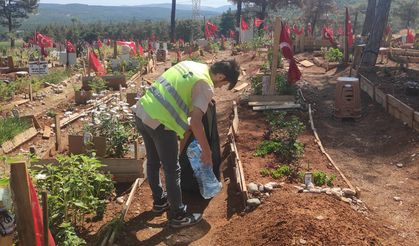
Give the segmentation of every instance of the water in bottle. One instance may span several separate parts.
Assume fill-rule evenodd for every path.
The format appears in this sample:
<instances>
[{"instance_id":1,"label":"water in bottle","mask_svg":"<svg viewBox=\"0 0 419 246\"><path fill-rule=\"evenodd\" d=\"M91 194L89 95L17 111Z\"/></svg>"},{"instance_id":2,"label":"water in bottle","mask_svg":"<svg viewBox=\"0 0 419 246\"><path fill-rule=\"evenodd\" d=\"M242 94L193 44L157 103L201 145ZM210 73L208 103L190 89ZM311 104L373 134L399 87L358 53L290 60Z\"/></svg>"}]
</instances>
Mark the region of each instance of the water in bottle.
<instances>
[{"instance_id":1,"label":"water in bottle","mask_svg":"<svg viewBox=\"0 0 419 246\"><path fill-rule=\"evenodd\" d=\"M201 156L202 150L197 140L193 140L190 144L187 149L187 155L188 157L195 176L197 180L199 188L201 194L205 199L209 199L213 197L221 190L222 186L221 182L219 182L215 176L211 165L205 165L201 160Z\"/></svg>"}]
</instances>

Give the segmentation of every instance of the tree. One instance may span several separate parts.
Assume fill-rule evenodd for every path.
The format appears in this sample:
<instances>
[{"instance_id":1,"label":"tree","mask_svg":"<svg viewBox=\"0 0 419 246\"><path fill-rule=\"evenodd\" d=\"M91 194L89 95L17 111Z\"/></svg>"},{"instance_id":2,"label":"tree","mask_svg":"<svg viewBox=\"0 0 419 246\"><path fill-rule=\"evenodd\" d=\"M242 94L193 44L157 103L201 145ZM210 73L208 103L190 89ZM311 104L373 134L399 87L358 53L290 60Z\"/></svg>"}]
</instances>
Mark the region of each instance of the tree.
<instances>
[{"instance_id":1,"label":"tree","mask_svg":"<svg viewBox=\"0 0 419 246\"><path fill-rule=\"evenodd\" d=\"M376 0L368 0L368 4L366 14L362 31L362 36L366 36L370 33L374 23L376 8Z\"/></svg>"},{"instance_id":2,"label":"tree","mask_svg":"<svg viewBox=\"0 0 419 246\"><path fill-rule=\"evenodd\" d=\"M233 30L235 30L235 17L233 12L232 12L230 8L228 11L223 13L221 16L220 27L220 31L223 35L228 36L230 31Z\"/></svg>"},{"instance_id":3,"label":"tree","mask_svg":"<svg viewBox=\"0 0 419 246\"><path fill-rule=\"evenodd\" d=\"M391 4L391 0L379 0L377 7L375 18L371 33L369 38L365 49L363 53L364 53L361 64L365 66L375 66L381 42L387 23Z\"/></svg>"},{"instance_id":4,"label":"tree","mask_svg":"<svg viewBox=\"0 0 419 246\"><path fill-rule=\"evenodd\" d=\"M405 1L398 0L394 12L402 22L403 27L408 28L408 27L412 27L415 22L416 18L418 18L419 14L419 4L417 0L403 0Z\"/></svg>"},{"instance_id":5,"label":"tree","mask_svg":"<svg viewBox=\"0 0 419 246\"><path fill-rule=\"evenodd\" d=\"M175 41L175 37L176 21L175 17L176 11L176 0L172 0L171 17L170 35L171 42L174 43Z\"/></svg>"},{"instance_id":6,"label":"tree","mask_svg":"<svg viewBox=\"0 0 419 246\"><path fill-rule=\"evenodd\" d=\"M336 4L334 0L303 0L302 4L303 8L303 17L306 23L311 23L312 29L314 31L316 26L320 20L321 20L322 16L334 11L336 7Z\"/></svg>"},{"instance_id":7,"label":"tree","mask_svg":"<svg viewBox=\"0 0 419 246\"><path fill-rule=\"evenodd\" d=\"M28 14L33 13L37 9L39 0L0 0L0 24L8 28L10 39L10 44L12 48L16 45L15 44L14 31L20 26L23 19L28 18Z\"/></svg>"}]
</instances>

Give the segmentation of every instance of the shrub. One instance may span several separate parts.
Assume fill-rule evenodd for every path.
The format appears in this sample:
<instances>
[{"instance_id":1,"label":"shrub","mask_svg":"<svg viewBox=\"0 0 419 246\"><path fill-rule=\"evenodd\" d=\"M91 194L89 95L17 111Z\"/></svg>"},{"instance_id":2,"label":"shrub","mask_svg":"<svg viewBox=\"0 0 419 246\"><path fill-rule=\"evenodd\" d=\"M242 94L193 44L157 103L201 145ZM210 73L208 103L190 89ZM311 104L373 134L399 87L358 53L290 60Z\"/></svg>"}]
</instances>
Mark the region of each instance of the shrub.
<instances>
[{"instance_id":1,"label":"shrub","mask_svg":"<svg viewBox=\"0 0 419 246\"><path fill-rule=\"evenodd\" d=\"M316 171L314 172L313 173L313 181L316 186L322 186L326 184L331 187L333 186L333 182L336 178L336 176L334 175L328 175L327 173L320 171Z\"/></svg>"},{"instance_id":2,"label":"shrub","mask_svg":"<svg viewBox=\"0 0 419 246\"><path fill-rule=\"evenodd\" d=\"M343 58L343 53L337 48L330 48L325 54L325 59L330 62L337 62L342 60Z\"/></svg>"},{"instance_id":3,"label":"shrub","mask_svg":"<svg viewBox=\"0 0 419 246\"><path fill-rule=\"evenodd\" d=\"M264 157L265 156L268 154L277 152L281 147L281 142L272 141L268 140L266 140L257 146L259 147L257 147L255 155L258 156Z\"/></svg>"},{"instance_id":4,"label":"shrub","mask_svg":"<svg viewBox=\"0 0 419 246\"><path fill-rule=\"evenodd\" d=\"M32 171L38 190L47 190L49 195L48 200L50 219L49 225L56 241L60 245L85 245L85 241L77 236L75 228L83 223L85 215L95 213L98 217L102 216L106 206L106 201L110 196L115 188L109 176L100 173L99 168L103 165L96 158L83 155L74 155L70 156L57 156L58 165L50 164L43 166L38 166L37 169Z\"/></svg>"},{"instance_id":5,"label":"shrub","mask_svg":"<svg viewBox=\"0 0 419 246\"><path fill-rule=\"evenodd\" d=\"M103 79L100 77L97 76L92 79L92 80L88 82L88 84L91 89L97 93L99 93L104 90L107 89L107 82Z\"/></svg>"},{"instance_id":6,"label":"shrub","mask_svg":"<svg viewBox=\"0 0 419 246\"><path fill-rule=\"evenodd\" d=\"M264 176L268 176L272 173L271 172L268 168L263 168L259 171L261 175L261 176L266 177Z\"/></svg>"}]
</instances>

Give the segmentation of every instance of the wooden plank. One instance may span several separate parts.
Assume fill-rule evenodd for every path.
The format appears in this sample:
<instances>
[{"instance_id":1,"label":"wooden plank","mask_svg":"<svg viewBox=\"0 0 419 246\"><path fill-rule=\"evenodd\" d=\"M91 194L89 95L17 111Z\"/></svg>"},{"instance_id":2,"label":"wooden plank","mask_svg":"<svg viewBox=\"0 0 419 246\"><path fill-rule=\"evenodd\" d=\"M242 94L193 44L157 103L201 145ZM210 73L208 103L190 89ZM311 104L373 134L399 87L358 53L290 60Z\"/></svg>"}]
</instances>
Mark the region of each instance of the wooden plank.
<instances>
[{"instance_id":1,"label":"wooden plank","mask_svg":"<svg viewBox=\"0 0 419 246\"><path fill-rule=\"evenodd\" d=\"M235 92L239 91L243 89L249 85L248 83L244 83L240 85L235 87L234 89L233 87L233 91Z\"/></svg>"},{"instance_id":2,"label":"wooden plank","mask_svg":"<svg viewBox=\"0 0 419 246\"><path fill-rule=\"evenodd\" d=\"M274 37L273 48L273 54L271 72L271 77L269 89L269 95L274 95L276 92L279 93L279 91L275 91L279 88L275 88L278 62L279 50L279 45L280 39L279 41L281 29L281 19L278 15L275 19Z\"/></svg>"},{"instance_id":3,"label":"wooden plank","mask_svg":"<svg viewBox=\"0 0 419 246\"><path fill-rule=\"evenodd\" d=\"M309 116L311 127L315 137L317 143L322 153L327 157L329 161L335 168L336 169L347 184L349 187L351 189L357 193L358 193L358 191L347 178L333 160L330 156L326 151L323 146L319 137L316 129L314 125L314 122L312 114L311 104L309 104Z\"/></svg>"},{"instance_id":4,"label":"wooden plank","mask_svg":"<svg viewBox=\"0 0 419 246\"><path fill-rule=\"evenodd\" d=\"M285 105L273 105L261 106L257 106L253 107L254 112L255 111L272 110L282 110L293 109L297 109L301 108L301 105L299 104L289 104Z\"/></svg>"},{"instance_id":5,"label":"wooden plank","mask_svg":"<svg viewBox=\"0 0 419 246\"><path fill-rule=\"evenodd\" d=\"M313 65L315 64L307 60L302 60L304 61L299 62L302 66L307 67L315 66Z\"/></svg>"},{"instance_id":6,"label":"wooden plank","mask_svg":"<svg viewBox=\"0 0 419 246\"><path fill-rule=\"evenodd\" d=\"M387 102L386 98L387 98L385 93L380 89L376 87L375 86L375 91L374 93L375 97L375 101L382 106L383 106L386 111L387 111Z\"/></svg>"},{"instance_id":7,"label":"wooden plank","mask_svg":"<svg viewBox=\"0 0 419 246\"><path fill-rule=\"evenodd\" d=\"M294 100L290 101L257 101L249 102L248 105L251 106L260 106L277 105L281 105L294 104Z\"/></svg>"},{"instance_id":8,"label":"wooden plank","mask_svg":"<svg viewBox=\"0 0 419 246\"><path fill-rule=\"evenodd\" d=\"M239 134L239 124L238 109L236 101L233 101L233 108L234 116L233 120L232 125L234 132L236 135Z\"/></svg>"},{"instance_id":9,"label":"wooden plank","mask_svg":"<svg viewBox=\"0 0 419 246\"><path fill-rule=\"evenodd\" d=\"M413 128L417 131L419 132L419 112L414 112L413 123Z\"/></svg>"},{"instance_id":10,"label":"wooden plank","mask_svg":"<svg viewBox=\"0 0 419 246\"><path fill-rule=\"evenodd\" d=\"M26 166L26 162L17 162L11 164L10 181L10 186L12 191L16 216L17 228L19 240L19 245L35 245L35 238L34 221L33 219L31 201L29 192L28 181L28 174Z\"/></svg>"},{"instance_id":11,"label":"wooden plank","mask_svg":"<svg viewBox=\"0 0 419 246\"><path fill-rule=\"evenodd\" d=\"M52 130L50 126L46 125L45 125L42 138L45 139L49 139L51 135Z\"/></svg>"},{"instance_id":12,"label":"wooden plank","mask_svg":"<svg viewBox=\"0 0 419 246\"><path fill-rule=\"evenodd\" d=\"M34 137L38 134L37 130L33 127L32 127L17 135L11 140L4 142L1 146L5 154L9 153L22 144L28 141Z\"/></svg>"},{"instance_id":13,"label":"wooden plank","mask_svg":"<svg viewBox=\"0 0 419 246\"><path fill-rule=\"evenodd\" d=\"M254 101L295 101L295 96L289 95L269 95L265 96L259 95L250 95L249 98L249 102Z\"/></svg>"},{"instance_id":14,"label":"wooden plank","mask_svg":"<svg viewBox=\"0 0 419 246\"><path fill-rule=\"evenodd\" d=\"M375 98L374 95L374 84L365 77L361 75L360 84L361 89L364 91L373 99Z\"/></svg>"},{"instance_id":15,"label":"wooden plank","mask_svg":"<svg viewBox=\"0 0 419 246\"><path fill-rule=\"evenodd\" d=\"M398 100L398 99L393 96L389 94L387 94L388 110L388 112L394 116L396 118L401 120L411 127L413 127L413 123L414 111L411 107Z\"/></svg>"},{"instance_id":16,"label":"wooden plank","mask_svg":"<svg viewBox=\"0 0 419 246\"><path fill-rule=\"evenodd\" d=\"M59 115L56 115L55 118L55 128L56 144L56 149L59 153L62 149L61 128L60 124Z\"/></svg>"}]
</instances>

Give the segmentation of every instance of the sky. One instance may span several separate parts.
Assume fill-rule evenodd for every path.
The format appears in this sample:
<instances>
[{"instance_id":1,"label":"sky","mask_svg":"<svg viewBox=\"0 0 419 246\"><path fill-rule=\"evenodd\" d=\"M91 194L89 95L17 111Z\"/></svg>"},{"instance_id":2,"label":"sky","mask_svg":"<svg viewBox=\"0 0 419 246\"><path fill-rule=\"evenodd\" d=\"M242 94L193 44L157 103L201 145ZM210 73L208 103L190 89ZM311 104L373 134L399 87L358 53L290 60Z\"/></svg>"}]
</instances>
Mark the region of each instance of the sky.
<instances>
[{"instance_id":1,"label":"sky","mask_svg":"<svg viewBox=\"0 0 419 246\"><path fill-rule=\"evenodd\" d=\"M109 6L130 5L141 5L148 4L167 3L171 3L171 0L125 0L121 1L115 0L40 0L40 3L50 3L63 4L76 3L92 5L105 5ZM225 0L201 0L201 5L206 6L217 7L232 4ZM191 4L193 0L177 0L177 4Z\"/></svg>"}]
</instances>

